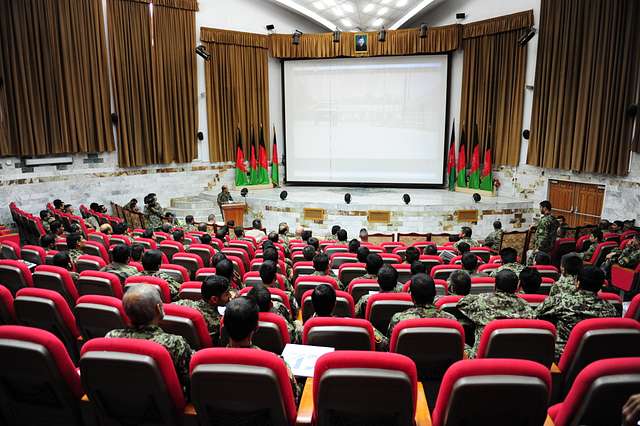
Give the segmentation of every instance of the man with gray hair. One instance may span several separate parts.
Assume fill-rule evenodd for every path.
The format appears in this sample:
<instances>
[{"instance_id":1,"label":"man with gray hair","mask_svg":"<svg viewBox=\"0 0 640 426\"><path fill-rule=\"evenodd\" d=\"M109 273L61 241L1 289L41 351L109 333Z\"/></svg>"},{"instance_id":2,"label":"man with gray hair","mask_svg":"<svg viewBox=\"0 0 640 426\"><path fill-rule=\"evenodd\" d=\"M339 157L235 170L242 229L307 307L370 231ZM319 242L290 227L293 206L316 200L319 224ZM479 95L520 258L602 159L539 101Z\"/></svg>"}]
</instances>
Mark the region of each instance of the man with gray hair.
<instances>
[{"instance_id":1,"label":"man with gray hair","mask_svg":"<svg viewBox=\"0 0 640 426\"><path fill-rule=\"evenodd\" d=\"M124 338L148 340L160 344L166 348L172 359L179 379L184 388L188 389L189 366L193 350L182 336L165 333L158 325L164 314L160 293L156 287L146 284L141 284L129 287L123 298L123 306L126 314L131 322L131 326L124 329L111 330L105 337L110 338Z\"/></svg>"}]
</instances>

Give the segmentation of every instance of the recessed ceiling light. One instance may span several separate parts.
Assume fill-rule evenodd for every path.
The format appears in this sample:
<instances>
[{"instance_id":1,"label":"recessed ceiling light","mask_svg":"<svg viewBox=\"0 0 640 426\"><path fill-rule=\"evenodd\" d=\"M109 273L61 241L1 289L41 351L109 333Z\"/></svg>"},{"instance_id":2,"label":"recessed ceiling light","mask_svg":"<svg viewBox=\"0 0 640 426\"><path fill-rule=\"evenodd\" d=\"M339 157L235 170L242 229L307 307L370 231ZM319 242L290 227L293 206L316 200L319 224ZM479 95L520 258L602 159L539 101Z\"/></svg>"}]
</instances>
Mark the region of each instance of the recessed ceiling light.
<instances>
[{"instance_id":1,"label":"recessed ceiling light","mask_svg":"<svg viewBox=\"0 0 640 426\"><path fill-rule=\"evenodd\" d=\"M340 7L336 7L332 9L333 14L337 17L341 17L345 15Z\"/></svg>"},{"instance_id":2,"label":"recessed ceiling light","mask_svg":"<svg viewBox=\"0 0 640 426\"><path fill-rule=\"evenodd\" d=\"M382 7L382 8L378 10L377 14L378 16L382 16L386 14L387 13L389 9L386 7Z\"/></svg>"},{"instance_id":3,"label":"recessed ceiling light","mask_svg":"<svg viewBox=\"0 0 640 426\"><path fill-rule=\"evenodd\" d=\"M376 18L372 23L372 26L375 27L379 27L384 23L384 19L380 18Z\"/></svg>"},{"instance_id":4,"label":"recessed ceiling light","mask_svg":"<svg viewBox=\"0 0 640 426\"><path fill-rule=\"evenodd\" d=\"M341 18L341 23L346 27L352 27L353 24L352 23L348 18L343 18L342 20Z\"/></svg>"},{"instance_id":5,"label":"recessed ceiling light","mask_svg":"<svg viewBox=\"0 0 640 426\"><path fill-rule=\"evenodd\" d=\"M374 9L375 5L372 3L367 3L369 4L365 5L363 9L362 9L364 13L366 13L370 12Z\"/></svg>"},{"instance_id":6,"label":"recessed ceiling light","mask_svg":"<svg viewBox=\"0 0 640 426\"><path fill-rule=\"evenodd\" d=\"M352 13L354 12L354 8L352 4L350 3L345 3L341 5L344 12L348 13Z\"/></svg>"},{"instance_id":7,"label":"recessed ceiling light","mask_svg":"<svg viewBox=\"0 0 640 426\"><path fill-rule=\"evenodd\" d=\"M398 0L396 4L397 7L403 7L407 5L407 0Z\"/></svg>"},{"instance_id":8,"label":"recessed ceiling light","mask_svg":"<svg viewBox=\"0 0 640 426\"><path fill-rule=\"evenodd\" d=\"M314 7L319 10L324 10L326 6L325 5L325 4L320 1L315 1L313 4Z\"/></svg>"}]
</instances>

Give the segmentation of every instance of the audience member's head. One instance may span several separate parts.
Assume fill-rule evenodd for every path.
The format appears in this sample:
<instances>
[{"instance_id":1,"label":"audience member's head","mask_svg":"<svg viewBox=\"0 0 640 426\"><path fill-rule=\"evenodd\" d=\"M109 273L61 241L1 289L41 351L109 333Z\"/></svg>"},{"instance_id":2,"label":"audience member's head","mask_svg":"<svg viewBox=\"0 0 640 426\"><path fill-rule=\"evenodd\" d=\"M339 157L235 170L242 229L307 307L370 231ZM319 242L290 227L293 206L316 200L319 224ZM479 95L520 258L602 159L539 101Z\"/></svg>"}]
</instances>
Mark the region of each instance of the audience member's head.
<instances>
[{"instance_id":1,"label":"audience member's head","mask_svg":"<svg viewBox=\"0 0 640 426\"><path fill-rule=\"evenodd\" d=\"M128 203L131 209L133 209L137 207L138 201L137 199L133 198Z\"/></svg>"},{"instance_id":2,"label":"audience member's head","mask_svg":"<svg viewBox=\"0 0 640 426\"><path fill-rule=\"evenodd\" d=\"M131 255L131 251L130 247L124 244L118 244L113 247L112 252L112 260L117 263L126 264L129 262Z\"/></svg>"},{"instance_id":3,"label":"audience member's head","mask_svg":"<svg viewBox=\"0 0 640 426\"><path fill-rule=\"evenodd\" d=\"M426 255L430 255L435 256L438 254L437 247L436 245L431 244L424 246L424 254Z\"/></svg>"},{"instance_id":4,"label":"audience member's head","mask_svg":"<svg viewBox=\"0 0 640 426\"><path fill-rule=\"evenodd\" d=\"M463 242L458 243L457 248L458 252L462 255L463 255L470 252L471 248L469 244L463 241Z\"/></svg>"},{"instance_id":5,"label":"audience member's head","mask_svg":"<svg viewBox=\"0 0 640 426\"><path fill-rule=\"evenodd\" d=\"M392 292L398 283L398 271L394 268L389 265L383 265L379 270L377 274L377 280L381 290L381 292Z\"/></svg>"},{"instance_id":6,"label":"audience member's head","mask_svg":"<svg viewBox=\"0 0 640 426\"><path fill-rule=\"evenodd\" d=\"M278 251L276 248L272 247L268 247L263 250L263 257L264 261L270 260L277 264L279 260L279 256Z\"/></svg>"},{"instance_id":7,"label":"audience member's head","mask_svg":"<svg viewBox=\"0 0 640 426\"><path fill-rule=\"evenodd\" d=\"M267 239L266 239L261 242L261 247L263 251L267 249L267 248L271 248L276 249L276 247L274 243L271 240Z\"/></svg>"},{"instance_id":8,"label":"audience member's head","mask_svg":"<svg viewBox=\"0 0 640 426\"><path fill-rule=\"evenodd\" d=\"M495 279L495 290L507 293L515 293L518 287L518 276L512 271L508 269L503 269L496 274Z\"/></svg>"},{"instance_id":9,"label":"audience member's head","mask_svg":"<svg viewBox=\"0 0 640 426\"><path fill-rule=\"evenodd\" d=\"M142 258L143 254L145 250L145 246L141 244L134 243L131 247L131 260L136 262L140 262Z\"/></svg>"},{"instance_id":10,"label":"audience member's head","mask_svg":"<svg viewBox=\"0 0 640 426\"><path fill-rule=\"evenodd\" d=\"M177 242L183 243L184 241L184 231L182 230L177 230L172 233L173 240Z\"/></svg>"},{"instance_id":11,"label":"audience member's head","mask_svg":"<svg viewBox=\"0 0 640 426\"><path fill-rule=\"evenodd\" d=\"M453 271L449 277L449 292L455 295L464 296L469 294L471 289L471 279L469 275L465 272L461 270Z\"/></svg>"},{"instance_id":12,"label":"audience member's head","mask_svg":"<svg viewBox=\"0 0 640 426\"><path fill-rule=\"evenodd\" d=\"M240 239L240 238L244 237L244 229L241 227L235 227L233 231L236 239Z\"/></svg>"},{"instance_id":13,"label":"audience member's head","mask_svg":"<svg viewBox=\"0 0 640 426\"><path fill-rule=\"evenodd\" d=\"M302 230L301 233L301 237L302 241L308 242L308 241L312 236L312 231L310 230Z\"/></svg>"},{"instance_id":14,"label":"audience member's head","mask_svg":"<svg viewBox=\"0 0 640 426\"><path fill-rule=\"evenodd\" d=\"M158 271L162 262L162 252L158 250L148 250L143 253L142 259L142 264L145 271Z\"/></svg>"},{"instance_id":15,"label":"audience member's head","mask_svg":"<svg viewBox=\"0 0 640 426\"><path fill-rule=\"evenodd\" d=\"M351 253L357 253L357 251L360 247L361 246L360 241L359 241L356 239L352 239L349 243L348 248L348 252Z\"/></svg>"},{"instance_id":16,"label":"audience member's head","mask_svg":"<svg viewBox=\"0 0 640 426\"><path fill-rule=\"evenodd\" d=\"M601 219L598 225L598 228L603 231L607 231L609 229L610 225L610 221L606 219Z\"/></svg>"},{"instance_id":17,"label":"audience member's head","mask_svg":"<svg viewBox=\"0 0 640 426\"><path fill-rule=\"evenodd\" d=\"M230 280L220 275L210 275L203 281L201 288L201 293L202 299L211 305L216 306L225 306L229 301L231 296L229 291L230 287Z\"/></svg>"},{"instance_id":18,"label":"audience member's head","mask_svg":"<svg viewBox=\"0 0 640 426\"><path fill-rule=\"evenodd\" d=\"M260 219L254 219L252 222L252 228L257 230L261 230L263 229L262 224Z\"/></svg>"},{"instance_id":19,"label":"audience member's head","mask_svg":"<svg viewBox=\"0 0 640 426\"><path fill-rule=\"evenodd\" d=\"M306 245L302 250L302 254L305 261L312 261L315 256L317 252L314 246L310 245Z\"/></svg>"},{"instance_id":20,"label":"audience member's head","mask_svg":"<svg viewBox=\"0 0 640 426\"><path fill-rule=\"evenodd\" d=\"M64 232L64 228L62 222L58 221L59 220L55 220L50 223L50 233L54 235L62 235Z\"/></svg>"},{"instance_id":21,"label":"audience member's head","mask_svg":"<svg viewBox=\"0 0 640 426\"><path fill-rule=\"evenodd\" d=\"M383 260L381 256L376 253L370 253L366 259L366 268L367 274L373 275L377 275L380 269L383 265Z\"/></svg>"},{"instance_id":22,"label":"audience member's head","mask_svg":"<svg viewBox=\"0 0 640 426\"><path fill-rule=\"evenodd\" d=\"M526 267L520 272L519 277L520 283L520 287L524 293L529 294L538 294L542 283L542 276L538 270L530 267Z\"/></svg>"},{"instance_id":23,"label":"audience member's head","mask_svg":"<svg viewBox=\"0 0 640 426\"><path fill-rule=\"evenodd\" d=\"M550 255L544 252L539 251L535 254L534 259L534 265L551 265L551 259Z\"/></svg>"},{"instance_id":24,"label":"audience member's head","mask_svg":"<svg viewBox=\"0 0 640 426\"><path fill-rule=\"evenodd\" d=\"M60 251L53 256L53 266L55 266L63 268L70 271L73 269L73 266L70 258L67 252L61 251Z\"/></svg>"},{"instance_id":25,"label":"audience member's head","mask_svg":"<svg viewBox=\"0 0 640 426\"><path fill-rule=\"evenodd\" d=\"M39 212L39 216L42 221L46 221L51 215L49 211L47 210L42 210Z\"/></svg>"},{"instance_id":26,"label":"audience member's head","mask_svg":"<svg viewBox=\"0 0 640 426\"><path fill-rule=\"evenodd\" d=\"M320 244L319 239L314 237L310 237L307 241L307 243L313 247L317 251L321 250L320 249Z\"/></svg>"},{"instance_id":27,"label":"audience member's head","mask_svg":"<svg viewBox=\"0 0 640 426\"><path fill-rule=\"evenodd\" d=\"M426 273L426 268L425 264L419 261L416 261L412 262L410 267L411 273L412 276L421 273Z\"/></svg>"},{"instance_id":28,"label":"audience member's head","mask_svg":"<svg viewBox=\"0 0 640 426\"><path fill-rule=\"evenodd\" d=\"M460 235L459 233L460 238L471 238L472 236L472 230L470 227L464 226L461 228Z\"/></svg>"},{"instance_id":29,"label":"audience member's head","mask_svg":"<svg viewBox=\"0 0 640 426\"><path fill-rule=\"evenodd\" d=\"M109 235L113 234L113 230L112 226L108 223L105 223L101 225L100 224L99 231L107 235Z\"/></svg>"},{"instance_id":30,"label":"audience member's head","mask_svg":"<svg viewBox=\"0 0 640 426\"><path fill-rule=\"evenodd\" d=\"M163 310L163 304L161 298L160 291L154 286L143 284L138 284L129 287L123 297L123 308L132 325L137 328L158 324L164 315Z\"/></svg>"},{"instance_id":31,"label":"audience member's head","mask_svg":"<svg viewBox=\"0 0 640 426\"><path fill-rule=\"evenodd\" d=\"M500 230L502 229L502 225L501 221L497 220L493 222L493 226L494 230Z\"/></svg>"},{"instance_id":32,"label":"audience member's head","mask_svg":"<svg viewBox=\"0 0 640 426\"><path fill-rule=\"evenodd\" d=\"M584 266L578 274L577 279L577 285L580 290L591 291L589 292L597 293L602 287L605 279L604 272L600 269L594 266Z\"/></svg>"},{"instance_id":33,"label":"audience member's head","mask_svg":"<svg viewBox=\"0 0 640 426\"><path fill-rule=\"evenodd\" d=\"M167 222L164 222L161 226L161 231L168 234L171 233L172 227L171 223Z\"/></svg>"},{"instance_id":34,"label":"audience member's head","mask_svg":"<svg viewBox=\"0 0 640 426\"><path fill-rule=\"evenodd\" d=\"M322 253L316 255L313 259L313 266L315 271L325 273L328 271L329 265L329 258L326 254Z\"/></svg>"},{"instance_id":35,"label":"audience member's head","mask_svg":"<svg viewBox=\"0 0 640 426\"><path fill-rule=\"evenodd\" d=\"M265 260L262 264L259 271L260 277L264 285L273 286L276 279L277 269L276 263L269 260Z\"/></svg>"},{"instance_id":36,"label":"audience member's head","mask_svg":"<svg viewBox=\"0 0 640 426\"><path fill-rule=\"evenodd\" d=\"M604 239L603 235L603 231L597 228L595 228L591 230L590 235L590 241L594 244L601 243Z\"/></svg>"},{"instance_id":37,"label":"audience member's head","mask_svg":"<svg viewBox=\"0 0 640 426\"><path fill-rule=\"evenodd\" d=\"M615 220L610 226L609 231L612 232L616 233L621 232L624 228L624 222L620 220Z\"/></svg>"},{"instance_id":38,"label":"audience member's head","mask_svg":"<svg viewBox=\"0 0 640 426\"><path fill-rule=\"evenodd\" d=\"M55 249L56 245L55 244L55 237L51 234L46 234L41 237L40 242L40 246L46 250L50 250Z\"/></svg>"},{"instance_id":39,"label":"audience member's head","mask_svg":"<svg viewBox=\"0 0 640 426\"><path fill-rule=\"evenodd\" d=\"M58 210L60 210L64 207L64 203L63 201L59 199L55 199L53 202L54 208Z\"/></svg>"},{"instance_id":40,"label":"audience member's head","mask_svg":"<svg viewBox=\"0 0 640 426\"><path fill-rule=\"evenodd\" d=\"M419 260L420 254L419 250L415 247L411 246L406 249L405 254L405 259L408 264L412 264L414 262Z\"/></svg>"},{"instance_id":41,"label":"audience member's head","mask_svg":"<svg viewBox=\"0 0 640 426\"><path fill-rule=\"evenodd\" d=\"M189 225L193 225L194 223L194 217L191 215L187 215L185 218L185 223Z\"/></svg>"},{"instance_id":42,"label":"audience member's head","mask_svg":"<svg viewBox=\"0 0 640 426\"><path fill-rule=\"evenodd\" d=\"M207 232L208 226L207 228L207 223L199 223L197 226L198 231L201 232Z\"/></svg>"},{"instance_id":43,"label":"audience member's head","mask_svg":"<svg viewBox=\"0 0 640 426\"><path fill-rule=\"evenodd\" d=\"M227 304L224 316L224 326L230 340L231 346L246 346L250 345L251 339L253 334L258 327L259 309L256 303L252 298L243 297L239 297L232 300Z\"/></svg>"},{"instance_id":44,"label":"audience member's head","mask_svg":"<svg viewBox=\"0 0 640 426\"><path fill-rule=\"evenodd\" d=\"M83 248L84 244L84 240L82 234L78 233L75 233L68 235L66 239L67 245L68 250L76 249L80 250Z\"/></svg>"},{"instance_id":45,"label":"audience member's head","mask_svg":"<svg viewBox=\"0 0 640 426\"><path fill-rule=\"evenodd\" d=\"M478 259L476 255L472 253L469 252L464 254L463 253L461 261L462 263L462 267L465 271L472 272L472 273L476 271L478 267Z\"/></svg>"},{"instance_id":46,"label":"audience member's head","mask_svg":"<svg viewBox=\"0 0 640 426\"><path fill-rule=\"evenodd\" d=\"M360 241L364 242L368 242L369 235L367 230L366 228L362 228L359 232L359 237Z\"/></svg>"},{"instance_id":47,"label":"audience member's head","mask_svg":"<svg viewBox=\"0 0 640 426\"><path fill-rule=\"evenodd\" d=\"M113 226L113 234L116 235L125 235L127 232L127 224L125 223L115 223Z\"/></svg>"},{"instance_id":48,"label":"audience member's head","mask_svg":"<svg viewBox=\"0 0 640 426\"><path fill-rule=\"evenodd\" d=\"M216 268L218 263L219 261L227 259L227 257L225 253L221 252L216 252L212 257L211 262L211 266L215 268Z\"/></svg>"},{"instance_id":49,"label":"audience member's head","mask_svg":"<svg viewBox=\"0 0 640 426\"><path fill-rule=\"evenodd\" d=\"M540 202L539 207L540 205L540 211L542 215L550 214L552 209L552 205L551 204L548 200L543 200L545 201Z\"/></svg>"},{"instance_id":50,"label":"audience member's head","mask_svg":"<svg viewBox=\"0 0 640 426\"><path fill-rule=\"evenodd\" d=\"M229 228L234 228L235 226L235 221L233 220L227 220L225 225Z\"/></svg>"},{"instance_id":51,"label":"audience member's head","mask_svg":"<svg viewBox=\"0 0 640 426\"><path fill-rule=\"evenodd\" d=\"M502 249L499 254L501 258L502 262L503 266L504 265L517 262L517 252L514 248L508 247Z\"/></svg>"},{"instance_id":52,"label":"audience member's head","mask_svg":"<svg viewBox=\"0 0 640 426\"><path fill-rule=\"evenodd\" d=\"M233 264L230 260L225 258L220 260L216 265L216 275L221 276L225 278L231 282L233 278L234 268Z\"/></svg>"},{"instance_id":53,"label":"audience member's head","mask_svg":"<svg viewBox=\"0 0 640 426\"><path fill-rule=\"evenodd\" d=\"M142 234L141 236L142 238L153 239L154 237L154 233L152 229L145 229Z\"/></svg>"},{"instance_id":54,"label":"audience member's head","mask_svg":"<svg viewBox=\"0 0 640 426\"><path fill-rule=\"evenodd\" d=\"M361 263L366 263L368 255L370 254L370 249L365 246L361 246L357 249L356 253L357 257L357 261Z\"/></svg>"},{"instance_id":55,"label":"audience member's head","mask_svg":"<svg viewBox=\"0 0 640 426\"><path fill-rule=\"evenodd\" d=\"M434 280L426 274L419 274L412 277L410 288L411 297L416 306L424 306L433 304L436 292Z\"/></svg>"},{"instance_id":56,"label":"audience member's head","mask_svg":"<svg viewBox=\"0 0 640 426\"><path fill-rule=\"evenodd\" d=\"M278 227L278 234L283 235L287 235L289 231L289 227L287 223L285 222L281 222Z\"/></svg>"},{"instance_id":57,"label":"audience member's head","mask_svg":"<svg viewBox=\"0 0 640 426\"><path fill-rule=\"evenodd\" d=\"M222 226L215 231L215 237L219 240L224 242L229 231L229 228L225 226Z\"/></svg>"},{"instance_id":58,"label":"audience member's head","mask_svg":"<svg viewBox=\"0 0 640 426\"><path fill-rule=\"evenodd\" d=\"M277 243L279 242L279 235L277 232L273 231L269 233L267 237L270 242Z\"/></svg>"},{"instance_id":59,"label":"audience member's head","mask_svg":"<svg viewBox=\"0 0 640 426\"><path fill-rule=\"evenodd\" d=\"M272 307L271 295L268 289L264 285L260 284L255 284L247 294L247 298L252 298L256 303L260 312L269 312Z\"/></svg>"},{"instance_id":60,"label":"audience member's head","mask_svg":"<svg viewBox=\"0 0 640 426\"><path fill-rule=\"evenodd\" d=\"M336 236L337 236L337 232L342 228L338 225L333 225L331 229L331 235Z\"/></svg>"},{"instance_id":61,"label":"audience member's head","mask_svg":"<svg viewBox=\"0 0 640 426\"><path fill-rule=\"evenodd\" d=\"M580 271L583 267L583 259L576 253L569 253L562 256L561 261L561 271L563 275L568 276L577 276Z\"/></svg>"},{"instance_id":62,"label":"audience member's head","mask_svg":"<svg viewBox=\"0 0 640 426\"><path fill-rule=\"evenodd\" d=\"M205 245L209 245L210 246L212 242L212 239L210 235L208 234L204 234L200 236L200 243Z\"/></svg>"},{"instance_id":63,"label":"audience member's head","mask_svg":"<svg viewBox=\"0 0 640 426\"><path fill-rule=\"evenodd\" d=\"M321 317L327 317L331 316L336 304L336 291L331 285L325 284L320 284L314 288L311 298L316 316Z\"/></svg>"}]
</instances>

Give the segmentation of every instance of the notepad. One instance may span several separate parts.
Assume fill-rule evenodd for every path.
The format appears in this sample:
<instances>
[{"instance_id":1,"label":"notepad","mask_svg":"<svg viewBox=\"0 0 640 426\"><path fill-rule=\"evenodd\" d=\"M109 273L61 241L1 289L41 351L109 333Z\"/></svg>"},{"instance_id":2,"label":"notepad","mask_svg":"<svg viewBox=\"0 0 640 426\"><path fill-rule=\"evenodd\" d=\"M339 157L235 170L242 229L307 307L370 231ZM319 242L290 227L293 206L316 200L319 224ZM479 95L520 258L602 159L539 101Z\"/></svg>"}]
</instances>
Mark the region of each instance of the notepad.
<instances>
[{"instance_id":1,"label":"notepad","mask_svg":"<svg viewBox=\"0 0 640 426\"><path fill-rule=\"evenodd\" d=\"M318 359L323 355L334 351L336 349L329 347L313 346L307 345L287 344L282 352L282 356L293 372L294 376L303 377L313 377L315 365Z\"/></svg>"}]
</instances>

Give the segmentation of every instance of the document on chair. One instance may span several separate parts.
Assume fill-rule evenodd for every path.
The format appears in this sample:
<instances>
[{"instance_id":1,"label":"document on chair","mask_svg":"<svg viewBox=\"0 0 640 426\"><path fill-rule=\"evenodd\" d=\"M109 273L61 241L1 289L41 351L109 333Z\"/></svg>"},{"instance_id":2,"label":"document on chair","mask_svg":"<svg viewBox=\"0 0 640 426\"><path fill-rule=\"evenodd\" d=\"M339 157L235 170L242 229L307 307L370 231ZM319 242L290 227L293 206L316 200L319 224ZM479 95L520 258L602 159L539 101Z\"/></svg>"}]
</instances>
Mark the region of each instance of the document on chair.
<instances>
[{"instance_id":1,"label":"document on chair","mask_svg":"<svg viewBox=\"0 0 640 426\"><path fill-rule=\"evenodd\" d=\"M287 344L282 352L282 356L293 372L294 376L303 377L313 377L315 365L318 359L323 355L334 351L336 349L329 347L311 346L307 345Z\"/></svg>"}]
</instances>

